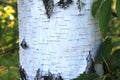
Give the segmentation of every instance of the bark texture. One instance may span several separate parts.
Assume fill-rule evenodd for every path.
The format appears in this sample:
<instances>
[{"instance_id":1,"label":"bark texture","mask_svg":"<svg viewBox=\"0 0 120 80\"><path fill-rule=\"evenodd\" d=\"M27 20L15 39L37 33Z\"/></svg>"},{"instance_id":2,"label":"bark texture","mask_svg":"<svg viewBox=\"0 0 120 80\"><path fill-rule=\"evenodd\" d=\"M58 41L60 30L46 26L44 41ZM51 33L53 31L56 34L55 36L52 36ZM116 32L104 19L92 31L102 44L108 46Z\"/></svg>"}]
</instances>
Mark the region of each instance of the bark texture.
<instances>
[{"instance_id":1,"label":"bark texture","mask_svg":"<svg viewBox=\"0 0 120 80\"><path fill-rule=\"evenodd\" d=\"M19 30L20 53L20 62L21 68L20 66L21 78L23 80L47 80L47 78L49 78L48 80L69 80L75 78L81 74L81 73L88 72L89 70L90 65L93 58L96 54L96 52L100 44L101 40L100 32L99 31L97 22L91 17L91 5L93 0L73 0L67 1L69 0L63 0L63 2L57 0L53 0L55 1L49 0L47 1L51 1L52 4L47 3L43 2L47 0L18 0ZM46 10L51 6L50 11Z\"/></svg>"}]
</instances>

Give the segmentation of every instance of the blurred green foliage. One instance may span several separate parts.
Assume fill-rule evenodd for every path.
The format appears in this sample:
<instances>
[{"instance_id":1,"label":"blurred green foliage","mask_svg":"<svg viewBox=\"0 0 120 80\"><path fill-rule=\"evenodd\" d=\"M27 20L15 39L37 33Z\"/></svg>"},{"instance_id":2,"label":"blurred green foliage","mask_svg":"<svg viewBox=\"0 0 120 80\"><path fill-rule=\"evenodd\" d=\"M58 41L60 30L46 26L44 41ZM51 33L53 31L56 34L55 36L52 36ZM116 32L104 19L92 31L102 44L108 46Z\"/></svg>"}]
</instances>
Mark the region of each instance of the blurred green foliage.
<instances>
[{"instance_id":1,"label":"blurred green foliage","mask_svg":"<svg viewBox=\"0 0 120 80\"><path fill-rule=\"evenodd\" d=\"M15 0L0 0L0 80L18 80L19 76L18 69L18 63L19 59L18 54L18 46L19 48L18 43L18 25L17 10L17 1Z\"/></svg>"}]
</instances>

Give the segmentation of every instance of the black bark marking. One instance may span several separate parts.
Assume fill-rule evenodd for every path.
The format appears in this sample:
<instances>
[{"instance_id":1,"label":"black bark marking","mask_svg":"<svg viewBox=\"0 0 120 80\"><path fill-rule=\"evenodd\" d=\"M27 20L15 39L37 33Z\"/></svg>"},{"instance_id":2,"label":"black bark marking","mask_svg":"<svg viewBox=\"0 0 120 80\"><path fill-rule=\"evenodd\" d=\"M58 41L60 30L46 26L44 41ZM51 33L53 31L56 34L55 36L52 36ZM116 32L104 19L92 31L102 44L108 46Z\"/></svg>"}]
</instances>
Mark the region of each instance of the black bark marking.
<instances>
[{"instance_id":1,"label":"black bark marking","mask_svg":"<svg viewBox=\"0 0 120 80\"><path fill-rule=\"evenodd\" d=\"M55 80L63 80L62 76L59 74L56 78Z\"/></svg>"},{"instance_id":2,"label":"black bark marking","mask_svg":"<svg viewBox=\"0 0 120 80\"><path fill-rule=\"evenodd\" d=\"M64 2L64 0L60 0L58 3L58 6L63 6Z\"/></svg>"},{"instance_id":3,"label":"black bark marking","mask_svg":"<svg viewBox=\"0 0 120 80\"><path fill-rule=\"evenodd\" d=\"M81 7L80 0L78 0L77 3L79 11L81 11Z\"/></svg>"},{"instance_id":4,"label":"black bark marking","mask_svg":"<svg viewBox=\"0 0 120 80\"><path fill-rule=\"evenodd\" d=\"M79 11L81 11L82 7L86 4L85 3L79 0L77 0L77 3Z\"/></svg>"},{"instance_id":5,"label":"black bark marking","mask_svg":"<svg viewBox=\"0 0 120 80\"><path fill-rule=\"evenodd\" d=\"M26 38L24 38L21 43L21 47L24 49L27 49L28 47L27 43L25 39Z\"/></svg>"},{"instance_id":6,"label":"black bark marking","mask_svg":"<svg viewBox=\"0 0 120 80\"><path fill-rule=\"evenodd\" d=\"M91 51L89 51L89 54L87 58L86 59L88 63L86 68L88 69L88 72L85 73L95 73L96 72L95 69L95 62L93 58L92 59Z\"/></svg>"},{"instance_id":7,"label":"black bark marking","mask_svg":"<svg viewBox=\"0 0 120 80\"><path fill-rule=\"evenodd\" d=\"M62 76L59 74L56 76L49 71L48 72L46 75L42 75L42 71L40 71L40 68L39 68L36 73L36 75L34 79L35 80L63 80Z\"/></svg>"},{"instance_id":8,"label":"black bark marking","mask_svg":"<svg viewBox=\"0 0 120 80\"><path fill-rule=\"evenodd\" d=\"M41 76L40 67L37 71L36 76L34 80L41 80Z\"/></svg>"},{"instance_id":9,"label":"black bark marking","mask_svg":"<svg viewBox=\"0 0 120 80\"><path fill-rule=\"evenodd\" d=\"M20 79L21 80L27 80L27 75L25 71L22 67L23 66L19 66Z\"/></svg>"},{"instance_id":10,"label":"black bark marking","mask_svg":"<svg viewBox=\"0 0 120 80\"><path fill-rule=\"evenodd\" d=\"M58 3L58 6L62 7L60 8L65 8L69 7L70 4L72 4L73 0L69 0L65 1L64 0L60 0Z\"/></svg>"},{"instance_id":11,"label":"black bark marking","mask_svg":"<svg viewBox=\"0 0 120 80\"><path fill-rule=\"evenodd\" d=\"M52 0L43 0L43 1L45 8L47 17L50 18L53 12L54 5L54 1Z\"/></svg>"},{"instance_id":12,"label":"black bark marking","mask_svg":"<svg viewBox=\"0 0 120 80\"><path fill-rule=\"evenodd\" d=\"M48 74L41 77L45 80L54 80L54 75L49 71L48 70Z\"/></svg>"},{"instance_id":13,"label":"black bark marking","mask_svg":"<svg viewBox=\"0 0 120 80\"><path fill-rule=\"evenodd\" d=\"M41 77L45 80L63 80L62 75L61 77L59 73L59 75L55 77L54 74L53 74L50 72L47 73L49 74Z\"/></svg>"}]
</instances>

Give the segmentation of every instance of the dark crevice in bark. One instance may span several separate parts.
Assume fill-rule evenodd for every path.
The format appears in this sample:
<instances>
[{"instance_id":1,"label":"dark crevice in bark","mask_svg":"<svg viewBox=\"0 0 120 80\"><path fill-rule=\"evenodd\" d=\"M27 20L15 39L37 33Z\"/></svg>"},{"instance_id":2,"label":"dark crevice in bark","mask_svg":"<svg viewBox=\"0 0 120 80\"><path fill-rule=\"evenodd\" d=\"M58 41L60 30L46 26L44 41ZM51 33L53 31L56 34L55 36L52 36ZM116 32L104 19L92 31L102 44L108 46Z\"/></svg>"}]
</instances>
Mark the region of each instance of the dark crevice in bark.
<instances>
[{"instance_id":1,"label":"dark crevice in bark","mask_svg":"<svg viewBox=\"0 0 120 80\"><path fill-rule=\"evenodd\" d=\"M42 70L41 72L39 68L36 73L36 75L34 79L35 80L63 80L62 76L59 74L58 75L52 74L49 70L48 73L46 75L42 75Z\"/></svg>"},{"instance_id":2,"label":"dark crevice in bark","mask_svg":"<svg viewBox=\"0 0 120 80\"><path fill-rule=\"evenodd\" d=\"M69 0L65 1L66 0L61 0L58 2L58 6L62 7L60 8L65 8L69 7L70 4L72 4L73 0Z\"/></svg>"},{"instance_id":3,"label":"dark crevice in bark","mask_svg":"<svg viewBox=\"0 0 120 80\"><path fill-rule=\"evenodd\" d=\"M52 0L43 0L43 1L45 8L47 17L50 18L53 12L54 5L54 1Z\"/></svg>"},{"instance_id":4,"label":"dark crevice in bark","mask_svg":"<svg viewBox=\"0 0 120 80\"><path fill-rule=\"evenodd\" d=\"M95 73L96 72L95 69L95 62L93 58L92 57L91 52L90 50L87 58L86 57L87 63L86 72L83 73Z\"/></svg>"},{"instance_id":5,"label":"dark crevice in bark","mask_svg":"<svg viewBox=\"0 0 120 80\"><path fill-rule=\"evenodd\" d=\"M21 80L27 80L27 75L25 70L23 70L25 69L21 67L23 66L19 66L20 79Z\"/></svg>"},{"instance_id":6,"label":"dark crevice in bark","mask_svg":"<svg viewBox=\"0 0 120 80\"><path fill-rule=\"evenodd\" d=\"M79 0L77 0L77 3L79 11L81 11L82 7L86 4L85 3Z\"/></svg>"},{"instance_id":7,"label":"dark crevice in bark","mask_svg":"<svg viewBox=\"0 0 120 80\"><path fill-rule=\"evenodd\" d=\"M40 68L39 68L36 73L35 79L33 80L41 80L41 75Z\"/></svg>"},{"instance_id":8,"label":"dark crevice in bark","mask_svg":"<svg viewBox=\"0 0 120 80\"><path fill-rule=\"evenodd\" d=\"M81 11L85 5L85 3L80 0L77 0L77 6L80 13L79 16L83 16L84 14L85 13L81 13Z\"/></svg>"},{"instance_id":9,"label":"dark crevice in bark","mask_svg":"<svg viewBox=\"0 0 120 80\"><path fill-rule=\"evenodd\" d=\"M79 11L81 11L81 9L80 0L77 0L77 3Z\"/></svg>"},{"instance_id":10,"label":"dark crevice in bark","mask_svg":"<svg viewBox=\"0 0 120 80\"><path fill-rule=\"evenodd\" d=\"M27 49L28 47L27 43L25 39L26 38L24 38L21 43L21 47L24 49Z\"/></svg>"}]
</instances>

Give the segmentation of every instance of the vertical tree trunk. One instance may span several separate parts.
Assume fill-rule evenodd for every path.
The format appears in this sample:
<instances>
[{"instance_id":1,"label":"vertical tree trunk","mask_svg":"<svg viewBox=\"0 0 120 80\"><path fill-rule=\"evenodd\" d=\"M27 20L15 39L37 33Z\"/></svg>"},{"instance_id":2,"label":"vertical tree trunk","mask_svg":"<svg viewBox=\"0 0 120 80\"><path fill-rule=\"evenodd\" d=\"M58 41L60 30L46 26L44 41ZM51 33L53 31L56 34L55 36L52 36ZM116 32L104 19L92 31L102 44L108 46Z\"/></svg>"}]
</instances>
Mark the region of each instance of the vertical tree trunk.
<instances>
[{"instance_id":1,"label":"vertical tree trunk","mask_svg":"<svg viewBox=\"0 0 120 80\"><path fill-rule=\"evenodd\" d=\"M44 4L42 0L18 0L19 26L20 56L20 66L21 80L43 80L41 79L48 80L69 80L75 78L81 74L81 73L89 71L89 60L91 60L91 57L94 57L101 41L101 37L99 31L97 22L91 17L91 5L93 0L81 0L80 6L79 4L79 0L73 0L73 2L66 8L60 8L64 6L58 6L58 0L54 0L54 5L53 12L50 17L46 15L45 5Z\"/></svg>"}]
</instances>

